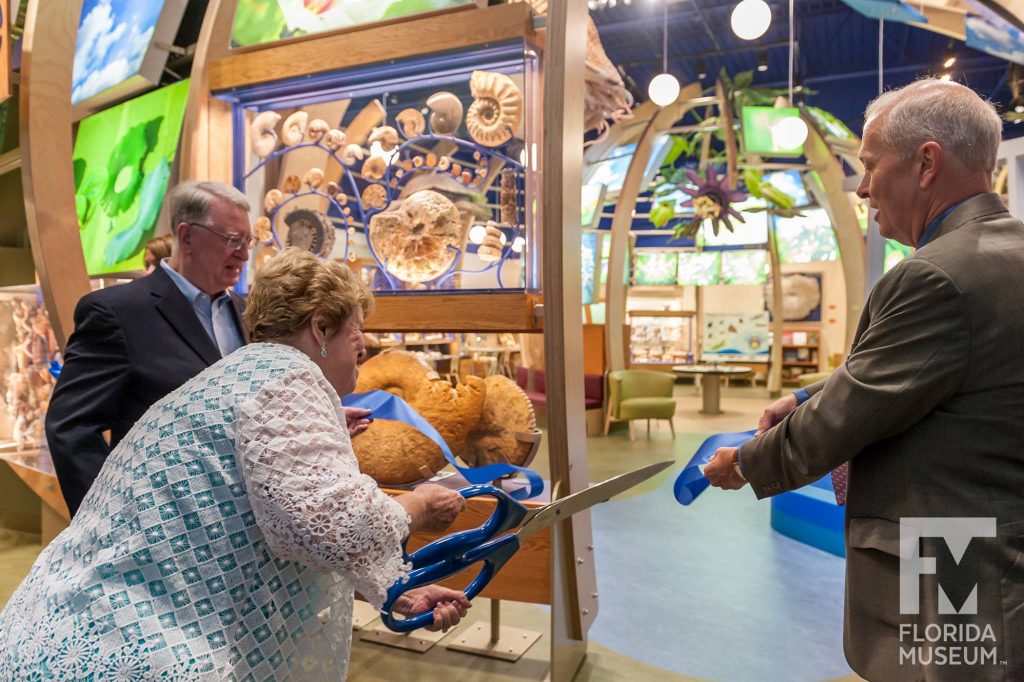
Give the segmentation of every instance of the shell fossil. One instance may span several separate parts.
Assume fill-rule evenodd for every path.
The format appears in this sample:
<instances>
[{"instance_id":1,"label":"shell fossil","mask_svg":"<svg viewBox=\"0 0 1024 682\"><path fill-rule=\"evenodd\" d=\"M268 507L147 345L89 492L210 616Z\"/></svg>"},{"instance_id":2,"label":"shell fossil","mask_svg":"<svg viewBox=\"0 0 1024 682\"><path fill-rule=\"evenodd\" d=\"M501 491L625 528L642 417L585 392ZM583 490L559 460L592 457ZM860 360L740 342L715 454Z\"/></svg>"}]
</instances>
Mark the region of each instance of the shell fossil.
<instances>
[{"instance_id":1,"label":"shell fossil","mask_svg":"<svg viewBox=\"0 0 1024 682\"><path fill-rule=\"evenodd\" d=\"M387 170L387 162L382 158L378 156L370 156L364 163L361 170L362 175L366 180L374 181L383 178Z\"/></svg>"},{"instance_id":2,"label":"shell fossil","mask_svg":"<svg viewBox=\"0 0 1024 682\"><path fill-rule=\"evenodd\" d=\"M330 129L329 123L322 119L314 119L308 123L306 132L309 139L314 142L319 141Z\"/></svg>"},{"instance_id":3,"label":"shell fossil","mask_svg":"<svg viewBox=\"0 0 1024 682\"><path fill-rule=\"evenodd\" d=\"M324 177L324 172L319 168L314 167L307 170L303 177L303 183L307 185L312 189L317 189L323 183Z\"/></svg>"},{"instance_id":4,"label":"shell fossil","mask_svg":"<svg viewBox=\"0 0 1024 682\"><path fill-rule=\"evenodd\" d=\"M371 208L383 208L387 203L387 190L383 185L377 184L371 184L364 189L361 196L363 204Z\"/></svg>"},{"instance_id":5,"label":"shell fossil","mask_svg":"<svg viewBox=\"0 0 1024 682\"><path fill-rule=\"evenodd\" d=\"M269 242L272 238L271 223L269 218L265 216L259 216L253 223L252 234L259 242Z\"/></svg>"},{"instance_id":6,"label":"shell fossil","mask_svg":"<svg viewBox=\"0 0 1024 682\"><path fill-rule=\"evenodd\" d=\"M392 126L382 126L377 128L372 132L367 141L370 146L376 142L380 142L383 151L392 151L399 143L399 137L397 132Z\"/></svg>"},{"instance_id":7,"label":"shell fossil","mask_svg":"<svg viewBox=\"0 0 1024 682\"><path fill-rule=\"evenodd\" d=\"M403 281L417 283L430 281L442 275L454 261L463 239L463 224L458 208L445 195L429 190L420 190L412 194L397 205L370 218L368 236L389 272Z\"/></svg>"},{"instance_id":8,"label":"shell fossil","mask_svg":"<svg viewBox=\"0 0 1024 682\"><path fill-rule=\"evenodd\" d=\"M516 83L507 75L495 72L473 71L470 81L470 90L475 99L470 106L466 116L466 125L471 137L479 144L490 147L497 147L509 141L521 122L523 108L522 95Z\"/></svg>"},{"instance_id":9,"label":"shell fossil","mask_svg":"<svg viewBox=\"0 0 1024 682\"><path fill-rule=\"evenodd\" d=\"M430 121L430 127L432 132L437 135L452 135L457 131L462 120L464 111L462 103L457 96L450 92L442 91L430 96L426 101L426 106L431 110Z\"/></svg>"},{"instance_id":10,"label":"shell fossil","mask_svg":"<svg viewBox=\"0 0 1024 682\"><path fill-rule=\"evenodd\" d=\"M270 213L284 201L284 195L282 191L278 189L271 189L266 194L264 200L264 208L267 213Z\"/></svg>"},{"instance_id":11,"label":"shell fossil","mask_svg":"<svg viewBox=\"0 0 1024 682\"><path fill-rule=\"evenodd\" d=\"M347 165L353 165L358 160L362 160L364 157L364 152L361 146L356 144L348 144L340 156L342 162Z\"/></svg>"},{"instance_id":12,"label":"shell fossil","mask_svg":"<svg viewBox=\"0 0 1024 682\"><path fill-rule=\"evenodd\" d=\"M251 148L254 154L262 158L269 156L277 146L278 138L275 128L282 116L274 111L264 111L254 117L250 127L251 135Z\"/></svg>"},{"instance_id":13,"label":"shell fossil","mask_svg":"<svg viewBox=\"0 0 1024 682\"><path fill-rule=\"evenodd\" d=\"M330 150L335 151L341 148L345 143L347 138L345 133L337 129L331 129L326 134L322 140L324 145Z\"/></svg>"},{"instance_id":14,"label":"shell fossil","mask_svg":"<svg viewBox=\"0 0 1024 682\"><path fill-rule=\"evenodd\" d=\"M306 130L308 118L308 113L304 111L296 111L287 118L282 127L282 139L286 145L291 146L298 144L303 140Z\"/></svg>"},{"instance_id":15,"label":"shell fossil","mask_svg":"<svg viewBox=\"0 0 1024 682\"><path fill-rule=\"evenodd\" d=\"M281 188L283 192L294 194L298 192L301 188L302 183L298 175L291 174L287 176L283 182Z\"/></svg>"},{"instance_id":16,"label":"shell fossil","mask_svg":"<svg viewBox=\"0 0 1024 682\"><path fill-rule=\"evenodd\" d=\"M418 109L412 108L408 108L401 111L395 118L396 122L400 125L402 132L406 138L414 138L423 134L426 124L423 114Z\"/></svg>"}]
</instances>

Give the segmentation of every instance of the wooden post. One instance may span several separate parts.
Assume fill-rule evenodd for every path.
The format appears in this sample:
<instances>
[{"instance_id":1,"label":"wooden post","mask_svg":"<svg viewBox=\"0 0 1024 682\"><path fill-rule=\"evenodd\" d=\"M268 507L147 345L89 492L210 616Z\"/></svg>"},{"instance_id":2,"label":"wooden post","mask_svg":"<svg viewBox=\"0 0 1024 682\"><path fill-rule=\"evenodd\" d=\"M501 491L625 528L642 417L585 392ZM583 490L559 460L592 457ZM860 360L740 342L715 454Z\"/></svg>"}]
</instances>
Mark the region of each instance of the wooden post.
<instances>
[{"instance_id":1,"label":"wooden post","mask_svg":"<svg viewBox=\"0 0 1024 682\"><path fill-rule=\"evenodd\" d=\"M29 0L23 37L20 95L20 144L22 152L22 175L27 223L32 254L52 328L59 345L64 348L73 327L73 315L78 299L90 290L77 219L72 161L72 125L71 92L73 57L82 0L67 0L59 3Z\"/></svg>"},{"instance_id":2,"label":"wooden post","mask_svg":"<svg viewBox=\"0 0 1024 682\"><path fill-rule=\"evenodd\" d=\"M545 180L542 208L542 283L544 291L545 367L547 385L563 389L548 392L548 446L552 485L557 485L560 496L588 488L583 382L583 366L580 225L583 142L583 111L587 8L584 0L566 0L548 5L544 75L541 171ZM553 589L550 681L571 681L586 656L586 634L597 613L596 581L589 511L556 526L553 533Z\"/></svg>"}]
</instances>

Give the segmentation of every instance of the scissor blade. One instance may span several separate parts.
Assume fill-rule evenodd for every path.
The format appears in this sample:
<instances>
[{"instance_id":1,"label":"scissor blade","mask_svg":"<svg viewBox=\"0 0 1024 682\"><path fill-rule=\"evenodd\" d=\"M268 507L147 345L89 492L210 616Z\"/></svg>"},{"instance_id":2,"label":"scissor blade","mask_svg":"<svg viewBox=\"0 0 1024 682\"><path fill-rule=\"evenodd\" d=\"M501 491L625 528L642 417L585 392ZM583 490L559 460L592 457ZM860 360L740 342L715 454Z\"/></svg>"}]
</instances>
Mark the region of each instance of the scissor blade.
<instances>
[{"instance_id":1,"label":"scissor blade","mask_svg":"<svg viewBox=\"0 0 1024 682\"><path fill-rule=\"evenodd\" d=\"M537 510L536 514L529 519L518 532L521 541L538 531L570 516L604 501L633 487L673 465L675 461L669 460L642 467L617 476L556 501L545 507Z\"/></svg>"}]
</instances>

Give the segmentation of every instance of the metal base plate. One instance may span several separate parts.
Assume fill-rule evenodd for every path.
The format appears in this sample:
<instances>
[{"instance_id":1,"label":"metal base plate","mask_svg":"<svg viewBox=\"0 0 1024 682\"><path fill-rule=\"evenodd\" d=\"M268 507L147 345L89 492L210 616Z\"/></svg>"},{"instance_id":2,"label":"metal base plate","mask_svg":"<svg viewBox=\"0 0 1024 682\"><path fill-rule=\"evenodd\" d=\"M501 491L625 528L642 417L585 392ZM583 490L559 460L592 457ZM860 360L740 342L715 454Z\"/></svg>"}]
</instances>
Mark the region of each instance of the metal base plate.
<instances>
[{"instance_id":1,"label":"metal base plate","mask_svg":"<svg viewBox=\"0 0 1024 682\"><path fill-rule=\"evenodd\" d=\"M514 627L500 626L498 641L491 641L491 628L489 622L478 622L463 632L451 643L447 645L447 649L513 662L517 661L532 645L540 639L543 633Z\"/></svg>"},{"instance_id":2,"label":"metal base plate","mask_svg":"<svg viewBox=\"0 0 1024 682\"><path fill-rule=\"evenodd\" d=\"M361 641L366 641L420 653L424 653L433 647L436 643L450 633L432 632L420 629L412 633L405 634L395 633L382 624L374 627L363 629L360 637Z\"/></svg>"},{"instance_id":3,"label":"metal base plate","mask_svg":"<svg viewBox=\"0 0 1024 682\"><path fill-rule=\"evenodd\" d=\"M354 602L352 616L352 630L361 630L379 617L379 611L368 603L357 599Z\"/></svg>"}]
</instances>

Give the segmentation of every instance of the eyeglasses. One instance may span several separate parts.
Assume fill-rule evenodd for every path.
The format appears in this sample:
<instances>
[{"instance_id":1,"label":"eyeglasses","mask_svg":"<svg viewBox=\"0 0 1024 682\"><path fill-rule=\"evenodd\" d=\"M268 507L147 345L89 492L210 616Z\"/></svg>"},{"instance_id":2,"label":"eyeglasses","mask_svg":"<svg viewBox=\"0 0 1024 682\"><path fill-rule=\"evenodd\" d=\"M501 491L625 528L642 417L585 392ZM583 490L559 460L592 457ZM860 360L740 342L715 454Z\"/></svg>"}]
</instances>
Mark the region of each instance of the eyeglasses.
<instances>
[{"instance_id":1,"label":"eyeglasses","mask_svg":"<svg viewBox=\"0 0 1024 682\"><path fill-rule=\"evenodd\" d=\"M250 249L259 241L254 237L246 237L237 233L225 234L210 227L204 224L192 222L186 223L192 226L199 227L223 239L231 250L238 250L243 248Z\"/></svg>"}]
</instances>

